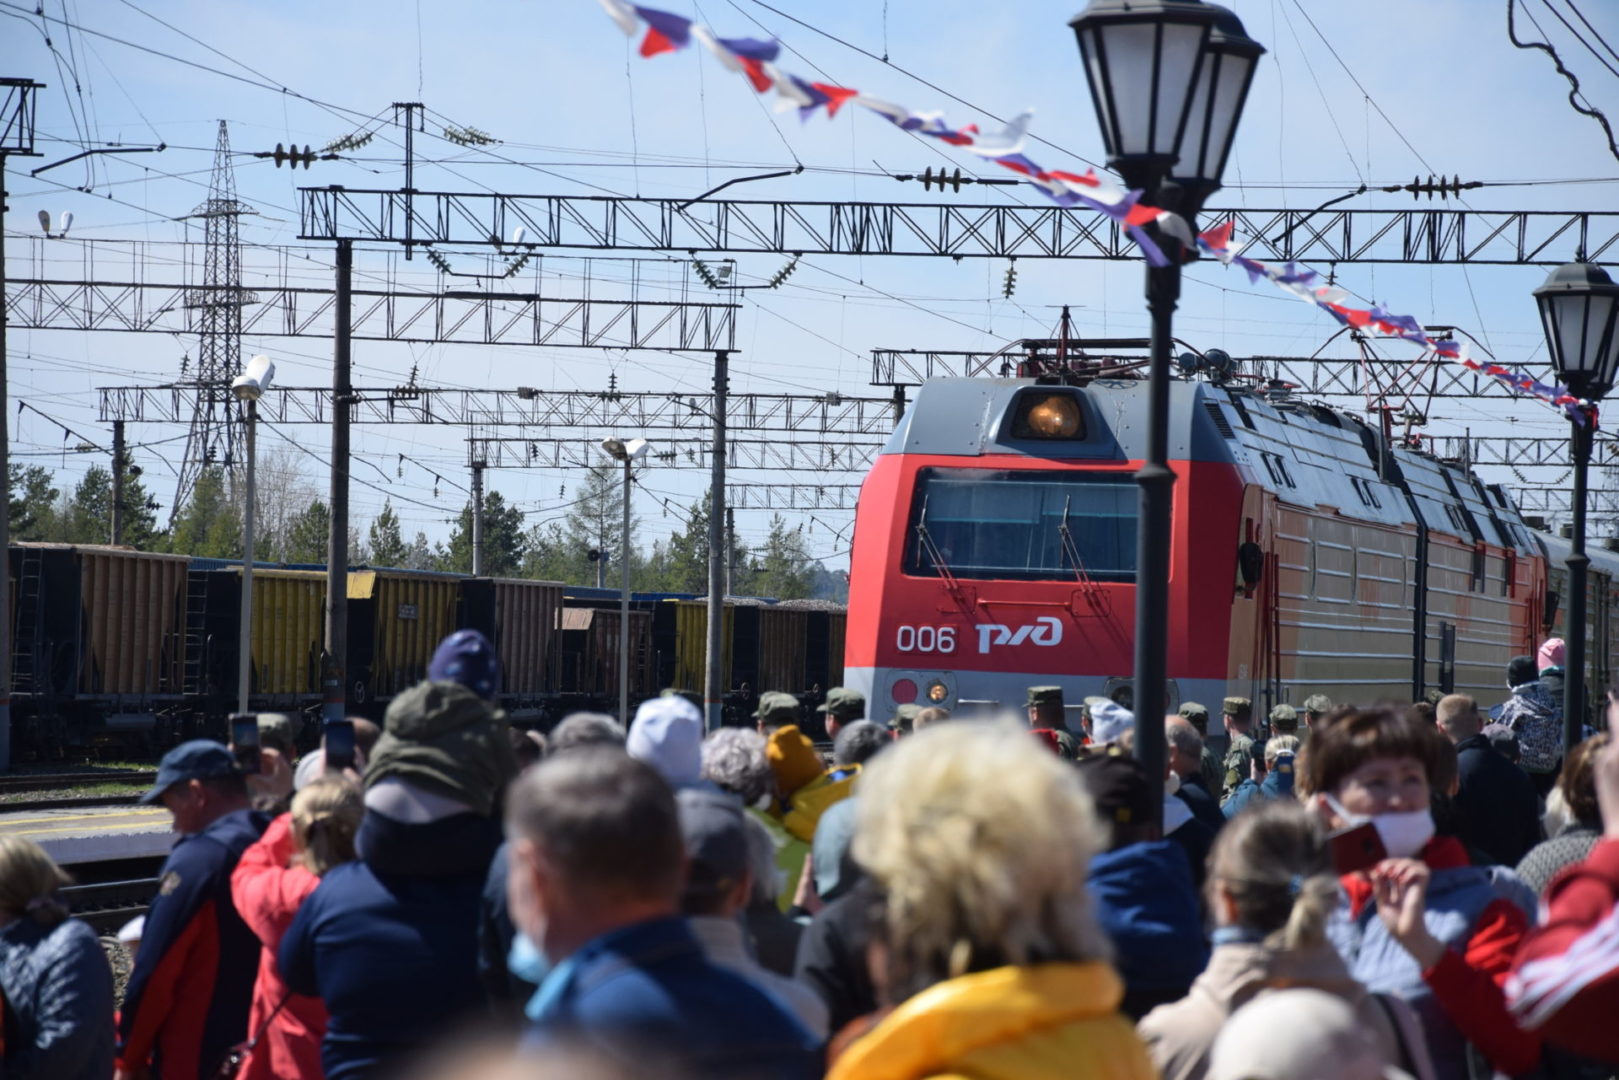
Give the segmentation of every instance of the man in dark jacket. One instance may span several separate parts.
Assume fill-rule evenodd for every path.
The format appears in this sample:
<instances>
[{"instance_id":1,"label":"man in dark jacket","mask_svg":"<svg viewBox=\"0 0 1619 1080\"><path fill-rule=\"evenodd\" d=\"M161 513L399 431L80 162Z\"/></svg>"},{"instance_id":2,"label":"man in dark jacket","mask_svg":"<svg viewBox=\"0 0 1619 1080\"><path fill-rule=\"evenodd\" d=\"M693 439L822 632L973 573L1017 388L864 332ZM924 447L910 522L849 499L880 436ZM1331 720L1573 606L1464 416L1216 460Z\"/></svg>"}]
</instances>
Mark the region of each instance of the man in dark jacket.
<instances>
[{"instance_id":1,"label":"man in dark jacket","mask_svg":"<svg viewBox=\"0 0 1619 1080\"><path fill-rule=\"evenodd\" d=\"M1170 770L1180 783L1175 794L1190 809L1194 817L1216 832L1224 826L1226 818L1215 795L1206 786L1202 765L1205 748L1203 740L1190 720L1180 716L1166 717L1166 736Z\"/></svg>"},{"instance_id":2,"label":"man in dark jacket","mask_svg":"<svg viewBox=\"0 0 1619 1080\"><path fill-rule=\"evenodd\" d=\"M236 912L229 879L243 851L260 837L268 819L252 810L245 778L225 745L198 739L176 747L162 758L155 785L140 801L161 804L173 814L175 830L181 834L161 871L159 890L146 915L141 948L125 992L118 1033L117 1077L150 1076L155 1080L210 1080L232 1046L244 1040L260 948L258 940Z\"/></svg>"},{"instance_id":3,"label":"man in dark jacket","mask_svg":"<svg viewBox=\"0 0 1619 1080\"><path fill-rule=\"evenodd\" d=\"M367 811L357 837L358 860L330 870L299 910L280 945L278 964L289 989L323 998L331 1014L321 1057L328 1080L388 1075L396 1063L485 1006L478 970L480 895L500 837L494 795L517 772L506 723L477 692L459 682L429 680L396 697L387 709L385 728L365 773Z\"/></svg>"},{"instance_id":4,"label":"man in dark jacket","mask_svg":"<svg viewBox=\"0 0 1619 1080\"><path fill-rule=\"evenodd\" d=\"M511 844L510 898L514 923L552 965L527 1011L532 1024L527 1042L534 1049L580 1046L642 1072L654 1061L669 1072L701 1077L795 1080L821 1076L818 1040L765 991L709 961L678 910L687 859L673 795L661 777L645 764L612 750L582 750L543 762L514 785L506 813Z\"/></svg>"},{"instance_id":5,"label":"man in dark jacket","mask_svg":"<svg viewBox=\"0 0 1619 1080\"><path fill-rule=\"evenodd\" d=\"M1155 1006L1181 999L1209 961L1197 894L1185 855L1174 842L1159 839L1156 829L1145 825L1155 795L1138 761L1126 754L1105 751L1081 756L1080 773L1096 804L1098 820L1111 831L1108 849L1092 859L1088 887L1097 906L1098 919L1116 947L1115 965L1126 986L1121 1010L1137 1021Z\"/></svg>"},{"instance_id":6,"label":"man in dark jacket","mask_svg":"<svg viewBox=\"0 0 1619 1080\"><path fill-rule=\"evenodd\" d=\"M1454 693L1441 699L1435 711L1438 728L1456 745L1460 786L1454 801L1459 837L1469 849L1485 853L1496 863L1513 868L1540 840L1538 800L1529 776L1495 750L1483 732L1483 720L1472 697Z\"/></svg>"},{"instance_id":7,"label":"man in dark jacket","mask_svg":"<svg viewBox=\"0 0 1619 1080\"><path fill-rule=\"evenodd\" d=\"M1563 730L1562 696L1555 695L1540 681L1535 657L1523 655L1512 658L1508 665L1507 678L1512 694L1501 710L1498 720L1509 726L1519 739L1522 767L1530 776L1539 795L1545 796L1554 784L1561 765Z\"/></svg>"}]
</instances>

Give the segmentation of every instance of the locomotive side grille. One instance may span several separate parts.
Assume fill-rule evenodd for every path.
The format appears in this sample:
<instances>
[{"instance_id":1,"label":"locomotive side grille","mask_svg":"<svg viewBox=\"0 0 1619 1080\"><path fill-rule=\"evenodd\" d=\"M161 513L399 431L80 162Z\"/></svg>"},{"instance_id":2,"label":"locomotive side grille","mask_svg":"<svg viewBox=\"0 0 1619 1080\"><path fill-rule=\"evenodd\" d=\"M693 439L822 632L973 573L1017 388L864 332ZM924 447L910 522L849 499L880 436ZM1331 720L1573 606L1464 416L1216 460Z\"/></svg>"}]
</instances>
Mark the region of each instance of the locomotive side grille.
<instances>
[{"instance_id":1,"label":"locomotive side grille","mask_svg":"<svg viewBox=\"0 0 1619 1080\"><path fill-rule=\"evenodd\" d=\"M1234 430L1220 405L1213 401L1205 401L1204 406L1221 435L1228 440L1234 440L1236 436Z\"/></svg>"}]
</instances>

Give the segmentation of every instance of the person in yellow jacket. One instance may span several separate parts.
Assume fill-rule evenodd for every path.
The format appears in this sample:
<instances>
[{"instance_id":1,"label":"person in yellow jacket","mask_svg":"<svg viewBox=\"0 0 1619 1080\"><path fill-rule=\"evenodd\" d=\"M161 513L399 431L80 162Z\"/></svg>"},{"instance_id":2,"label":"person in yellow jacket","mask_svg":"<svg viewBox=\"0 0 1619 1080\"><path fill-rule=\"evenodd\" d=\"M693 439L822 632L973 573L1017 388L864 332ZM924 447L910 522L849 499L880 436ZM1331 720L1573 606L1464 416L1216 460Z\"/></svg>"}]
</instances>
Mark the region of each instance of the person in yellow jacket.
<instances>
[{"instance_id":1,"label":"person in yellow jacket","mask_svg":"<svg viewBox=\"0 0 1619 1080\"><path fill-rule=\"evenodd\" d=\"M1019 725L937 724L879 756L861 778L853 856L870 876L877 894L870 955L879 998L889 1006L862 1035L849 1030L835 1042L829 1080L918 1080L930 1077L972 1077L976 1080L1154 1080L1156 1072L1130 1021L1119 1012L1123 984L1107 961L1110 946L1091 908L1084 877L1098 841L1094 810L1071 765L1050 754Z\"/></svg>"},{"instance_id":2,"label":"person in yellow jacket","mask_svg":"<svg viewBox=\"0 0 1619 1080\"><path fill-rule=\"evenodd\" d=\"M812 841L819 818L826 809L850 795L860 771L859 765L839 766L828 770L811 741L793 723L771 729L767 741L767 756L776 778L778 799L773 812L788 833L806 844Z\"/></svg>"}]
</instances>

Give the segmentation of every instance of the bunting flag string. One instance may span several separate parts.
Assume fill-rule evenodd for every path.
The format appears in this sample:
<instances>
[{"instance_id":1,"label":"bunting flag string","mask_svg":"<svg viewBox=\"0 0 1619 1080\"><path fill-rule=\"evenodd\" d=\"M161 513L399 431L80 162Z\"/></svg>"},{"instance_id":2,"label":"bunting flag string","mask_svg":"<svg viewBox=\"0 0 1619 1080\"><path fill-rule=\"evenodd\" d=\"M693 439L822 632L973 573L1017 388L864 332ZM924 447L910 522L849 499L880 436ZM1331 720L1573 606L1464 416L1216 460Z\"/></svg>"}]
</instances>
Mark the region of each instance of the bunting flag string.
<instances>
[{"instance_id":1,"label":"bunting flag string","mask_svg":"<svg viewBox=\"0 0 1619 1080\"><path fill-rule=\"evenodd\" d=\"M1172 263L1145 227L1149 225L1188 248L1195 246L1227 265L1241 266L1254 284L1262 279L1326 312L1341 324L1410 341L1436 356L1493 378L1515 392L1540 398L1583 424L1597 421L1596 406L1572 395L1565 387L1545 384L1497 364L1473 360L1465 343L1428 337L1415 317L1393 314L1376 305L1368 309L1351 307L1345 289L1316 284L1319 274L1290 262L1280 269L1245 256L1231 245L1232 227L1229 222L1194 238L1185 218L1141 202L1142 191L1124 189L1089 169L1084 174L1043 168L1024 154L1032 112L1021 113L996 134L982 133L976 125L951 126L940 111L918 112L847 87L804 79L778 67L782 45L775 39L725 38L683 16L622 0L597 0L626 37L642 36L638 52L646 59L700 44L726 69L744 77L756 93L777 95L776 112L795 110L803 122L822 109L830 119L850 103L877 114L900 129L934 139L1017 173L1060 207L1083 207L1103 214L1127 232L1151 266L1162 267Z\"/></svg>"},{"instance_id":2,"label":"bunting flag string","mask_svg":"<svg viewBox=\"0 0 1619 1080\"><path fill-rule=\"evenodd\" d=\"M1414 316L1393 314L1377 304L1366 310L1348 305L1349 294L1341 288L1317 284L1319 273L1301 268L1291 260L1282 269L1245 256L1232 245L1233 224L1229 221L1197 236L1197 246L1227 266L1237 265L1247 273L1251 284L1266 279L1282 290L1325 311L1344 326L1371 331L1417 344L1436 357L1458 363L1472 371L1492 377L1514 392L1536 397L1559 409L1582 425L1597 422L1597 406L1574 395L1564 386L1544 383L1500 365L1472 359L1465 342L1430 337Z\"/></svg>"},{"instance_id":3,"label":"bunting flag string","mask_svg":"<svg viewBox=\"0 0 1619 1080\"><path fill-rule=\"evenodd\" d=\"M776 111L796 110L804 122L821 109L832 119L849 103L875 113L902 130L932 138L1012 170L1061 207L1082 206L1101 213L1123 228L1153 266L1167 266L1171 261L1144 227L1155 222L1161 231L1189 247L1194 242L1188 224L1177 215L1140 203L1141 191L1123 189L1090 170L1083 174L1042 168L1023 154L1032 113L1020 113L999 133L985 134L975 125L956 127L946 121L942 112L916 112L904 106L867 95L855 89L802 78L779 67L780 41L749 38L725 38L682 16L622 0L598 0L602 7L628 38L641 34L640 56L650 58L699 43L728 70L743 76L758 94L776 93Z\"/></svg>"}]
</instances>

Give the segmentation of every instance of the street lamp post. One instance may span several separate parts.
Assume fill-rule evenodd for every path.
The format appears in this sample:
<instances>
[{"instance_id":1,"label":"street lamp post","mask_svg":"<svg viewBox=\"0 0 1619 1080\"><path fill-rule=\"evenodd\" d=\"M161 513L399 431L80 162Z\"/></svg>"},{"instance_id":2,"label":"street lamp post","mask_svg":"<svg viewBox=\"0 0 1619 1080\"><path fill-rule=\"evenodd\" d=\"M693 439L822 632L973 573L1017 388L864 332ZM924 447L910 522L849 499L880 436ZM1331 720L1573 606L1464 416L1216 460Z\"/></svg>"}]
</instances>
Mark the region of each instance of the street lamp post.
<instances>
[{"instance_id":1,"label":"street lamp post","mask_svg":"<svg viewBox=\"0 0 1619 1080\"><path fill-rule=\"evenodd\" d=\"M1192 227L1205 199L1218 189L1262 46L1248 38L1238 17L1220 6L1195 0L1095 0L1070 23L1077 37L1110 166L1151 205L1180 213ZM1196 256L1160 232L1157 237L1171 265L1147 268L1145 292L1151 321L1146 452L1137 479L1139 487L1134 658L1134 707L1138 717L1136 753L1154 784L1164 779L1167 757L1163 717L1166 711L1168 592L1174 475L1168 464L1169 389L1173 314L1180 292L1180 261Z\"/></svg>"},{"instance_id":2,"label":"street lamp post","mask_svg":"<svg viewBox=\"0 0 1619 1080\"><path fill-rule=\"evenodd\" d=\"M1573 395L1594 406L1613 388L1619 357L1619 287L1601 267L1582 261L1559 266L1535 292L1551 359L1559 378ZM1585 552L1587 475L1597 417L1594 407L1570 422L1574 480L1573 499L1573 537L1567 562L1567 597L1564 721L1565 756L1581 741L1586 713L1586 606L1588 557Z\"/></svg>"},{"instance_id":3,"label":"street lamp post","mask_svg":"<svg viewBox=\"0 0 1619 1080\"><path fill-rule=\"evenodd\" d=\"M602 442L602 448L611 457L623 463L622 525L620 554L621 586L618 670L620 715L622 723L627 727L630 723L628 678L629 674L629 607L630 585L630 506L633 463L646 455L651 444L644 438L625 440L610 438Z\"/></svg>"},{"instance_id":4,"label":"street lamp post","mask_svg":"<svg viewBox=\"0 0 1619 1080\"><path fill-rule=\"evenodd\" d=\"M238 692L238 713L248 713L249 707L252 651L251 647L256 501L255 483L257 403L273 380L274 365L266 355L254 355L245 372L234 379L231 386L232 392L245 408L245 449L246 453L243 537L243 568L239 635Z\"/></svg>"}]
</instances>

